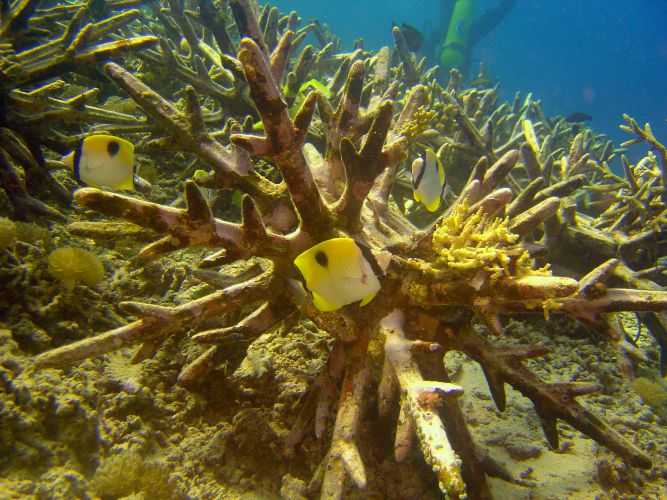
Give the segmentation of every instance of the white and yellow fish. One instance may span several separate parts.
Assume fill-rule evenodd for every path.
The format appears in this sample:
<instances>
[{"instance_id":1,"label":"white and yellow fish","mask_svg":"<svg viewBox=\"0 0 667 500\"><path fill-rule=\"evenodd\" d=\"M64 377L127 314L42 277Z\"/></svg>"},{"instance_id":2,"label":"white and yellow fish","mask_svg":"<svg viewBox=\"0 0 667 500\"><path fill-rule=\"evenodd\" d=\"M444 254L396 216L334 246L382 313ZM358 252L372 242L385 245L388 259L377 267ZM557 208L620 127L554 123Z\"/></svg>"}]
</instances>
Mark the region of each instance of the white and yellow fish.
<instances>
[{"instance_id":1,"label":"white and yellow fish","mask_svg":"<svg viewBox=\"0 0 667 500\"><path fill-rule=\"evenodd\" d=\"M412 162L412 173L413 193L415 200L420 202L431 212L435 212L440 207L446 185L446 175L443 167L435 152L431 149L426 149L423 155Z\"/></svg>"},{"instance_id":2,"label":"white and yellow fish","mask_svg":"<svg viewBox=\"0 0 667 500\"><path fill-rule=\"evenodd\" d=\"M121 190L135 190L134 179L134 147L131 142L111 135L93 135L85 138L80 142L76 150L61 160L72 168L76 179L92 187L108 187Z\"/></svg>"},{"instance_id":3,"label":"white and yellow fish","mask_svg":"<svg viewBox=\"0 0 667 500\"><path fill-rule=\"evenodd\" d=\"M352 238L334 238L320 243L300 254L294 261L295 266L299 269L304 279L306 288L312 295L315 307L321 311L333 311L353 302L361 301L360 306L366 305L375 297L381 286L378 278L387 268L391 255L387 252L365 252Z\"/></svg>"}]
</instances>

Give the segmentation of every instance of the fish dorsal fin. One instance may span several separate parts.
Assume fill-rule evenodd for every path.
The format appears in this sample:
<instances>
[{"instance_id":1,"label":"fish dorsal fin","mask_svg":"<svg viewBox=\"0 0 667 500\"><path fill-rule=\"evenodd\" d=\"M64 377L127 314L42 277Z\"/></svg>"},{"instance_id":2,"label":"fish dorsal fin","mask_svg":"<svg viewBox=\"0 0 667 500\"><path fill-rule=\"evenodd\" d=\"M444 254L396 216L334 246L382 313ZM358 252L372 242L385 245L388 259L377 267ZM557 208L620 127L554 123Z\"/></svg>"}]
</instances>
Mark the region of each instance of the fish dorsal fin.
<instances>
[{"instance_id":1,"label":"fish dorsal fin","mask_svg":"<svg viewBox=\"0 0 667 500\"><path fill-rule=\"evenodd\" d=\"M446 184L446 173L442 164L442 163L439 158L438 159L436 155L436 165L438 173L439 184L442 188L443 192Z\"/></svg>"}]
</instances>

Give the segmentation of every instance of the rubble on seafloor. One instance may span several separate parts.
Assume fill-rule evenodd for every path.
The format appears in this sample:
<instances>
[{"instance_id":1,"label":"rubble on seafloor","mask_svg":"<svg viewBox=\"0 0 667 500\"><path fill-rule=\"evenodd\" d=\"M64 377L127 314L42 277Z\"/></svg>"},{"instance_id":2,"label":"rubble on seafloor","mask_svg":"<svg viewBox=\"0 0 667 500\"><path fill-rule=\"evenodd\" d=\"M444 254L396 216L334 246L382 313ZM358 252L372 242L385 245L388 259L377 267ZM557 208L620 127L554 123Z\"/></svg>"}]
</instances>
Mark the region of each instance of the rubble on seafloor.
<instances>
[{"instance_id":1,"label":"rubble on seafloor","mask_svg":"<svg viewBox=\"0 0 667 500\"><path fill-rule=\"evenodd\" d=\"M652 150L634 165L611 142L588 129L573 131L562 118L547 119L531 95L499 104L497 88L466 89L456 70L442 86L406 46L399 27L393 29L395 45L372 53L359 43L347 54L326 27L251 1L119 0L60 3L19 0L2 9L0 23L0 261L0 491L8 497L119 498L279 497L491 498L580 498L662 494L667 473L663 375L667 367L664 282L665 148L647 127L625 116L629 144L644 143ZM379 293L365 308L353 303L331 312L319 311L290 284L299 276L292 260L318 242L344 236L392 257ZM138 172L154 183L150 195L78 186L59 158L86 136L101 132L122 136L135 144ZM406 167L428 147L436 151L448 174L449 185L441 212L431 215L413 201ZM93 279L63 283L48 263L55 249L82 248L103 267ZM610 165L619 157L625 172L616 175Z\"/></svg>"}]
</instances>

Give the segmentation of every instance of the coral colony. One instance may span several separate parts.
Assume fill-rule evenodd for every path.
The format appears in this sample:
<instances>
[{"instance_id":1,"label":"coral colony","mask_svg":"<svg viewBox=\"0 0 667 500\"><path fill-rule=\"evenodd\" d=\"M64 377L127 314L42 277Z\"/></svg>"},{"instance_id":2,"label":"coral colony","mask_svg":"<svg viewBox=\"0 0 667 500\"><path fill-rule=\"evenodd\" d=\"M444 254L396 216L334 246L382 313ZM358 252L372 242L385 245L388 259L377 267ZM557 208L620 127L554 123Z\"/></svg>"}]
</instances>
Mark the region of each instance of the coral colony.
<instances>
[{"instance_id":1,"label":"coral colony","mask_svg":"<svg viewBox=\"0 0 667 500\"><path fill-rule=\"evenodd\" d=\"M394 422L389 440L400 463L418 448L447 498L489 498L489 461L478 451L458 400L464 390L450 380L443 358L449 351L460 351L481 365L498 410L506 409L505 383L531 400L550 447L559 449L558 420L565 422L640 469L652 468L651 457L576 399L602 389L597 382L543 382L525 362L548 354L543 346L502 344L504 323L522 313L573 318L604 338L624 374L633 369L623 331L618 330L614 312L638 311L665 358L667 297L658 260L664 248L666 151L649 130L626 118L633 143L645 142L655 151L634 165L622 156L625 175L614 174L608 164L620 154L606 138L574 129L562 118L547 120L532 96L499 105L496 88L465 89L456 70L443 88L408 49L399 27L393 27L395 45L371 54L358 42L352 52L341 54L339 41L317 21L304 25L296 13L285 16L267 5L258 12L252 1L95 1L55 4L21 0L3 3L0 30L0 177L16 219L63 221L70 195L52 171L65 166L54 159L76 148L84 137L97 133L125 137L143 155L179 155L195 165L184 180L184 206L90 184L73 191L73 210L105 214L76 229L82 240L113 228L113 220L122 219L162 235L139 251L144 260L190 247L210 248L196 275L219 290L170 307L144 302L121 302L122 309L132 318L126 325L70 343L58 342L34 358L37 368L61 367L136 345L135 363L153 357L170 337L188 335L201 354L183 366L177 381L184 385L206 379L222 362L233 344L244 346L279 326L309 322L334 340L326 362L302 398L301 409L284 444L286 456L297 456L301 444L314 438L324 444L319 466L313 466L310 493L340 499L349 487L366 488L367 474L360 434L369 415ZM440 208L433 215L413 198L409 167L428 147L447 172ZM71 291L79 280L92 287L105 275L94 255L64 247L49 257L49 268ZM360 289L348 296L342 281L328 282L308 266L321 266ZM1 220L0 239L4 248L17 244L11 220ZM345 242L351 264L345 273L334 265L338 242ZM229 317L229 324L207 330L207 320ZM75 263L91 259L89 275L81 274ZM237 281L218 279L232 265ZM301 254L310 256L305 270L294 262ZM303 253L324 242L326 251ZM375 275L380 286L363 288Z\"/></svg>"}]
</instances>

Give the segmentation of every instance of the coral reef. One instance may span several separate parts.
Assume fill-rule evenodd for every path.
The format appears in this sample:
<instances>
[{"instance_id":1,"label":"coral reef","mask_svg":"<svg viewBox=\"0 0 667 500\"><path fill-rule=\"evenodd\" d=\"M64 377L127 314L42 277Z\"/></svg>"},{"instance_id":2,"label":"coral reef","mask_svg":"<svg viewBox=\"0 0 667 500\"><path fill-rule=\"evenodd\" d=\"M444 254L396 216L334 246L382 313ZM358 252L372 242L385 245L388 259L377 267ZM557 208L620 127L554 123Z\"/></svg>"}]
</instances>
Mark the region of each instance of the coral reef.
<instances>
[{"instance_id":1,"label":"coral reef","mask_svg":"<svg viewBox=\"0 0 667 500\"><path fill-rule=\"evenodd\" d=\"M0 160L0 177L4 190L14 207L16 219L33 219L45 217L63 220L64 216L59 210L34 197L38 193L49 192L56 202L65 205L69 203L69 192L49 172L42 145L64 153L73 147L77 139L69 134L79 132L81 127L100 118L132 123L134 117L100 109L93 105L99 94L99 89L85 89L72 80L67 82L57 78L72 71L83 78L98 77L95 61L121 57L131 51L157 43L157 38L150 36L112 40L112 32L140 17L141 11L128 8L128 2L104 2L104 14L95 10L95 2L57 6L39 9L36 1L15 2L3 8L0 32L0 44L3 48L0 63L0 134L2 141ZM54 130L54 123L65 124L66 129ZM102 17L114 11L116 15Z\"/></svg>"},{"instance_id":2,"label":"coral reef","mask_svg":"<svg viewBox=\"0 0 667 500\"><path fill-rule=\"evenodd\" d=\"M299 29L300 17L246 0L215 2L179 0L141 2L117 0L38 8L37 2L16 2L2 12L0 79L1 182L16 219L71 217L69 226L52 225L60 247L77 237L126 253L147 240L137 259L111 259L103 293L72 286L76 278L92 286L103 278L98 261L85 276L52 262L66 247L51 254L16 235L18 224L2 218L2 271L12 275L11 290L26 290L49 269L64 271L72 297L59 294L52 279L42 296L7 308L12 330L3 364L2 390L26 404L2 415L4 432L31 421L30 443L13 438L25 465L53 458L55 445L38 441L45 434L69 444L55 463L62 464L76 453L63 417L74 415L102 456L99 464L87 463L94 451L81 449L73 485L107 496L186 490L191 494L221 495L254 485L254 492L340 498L353 486L380 492L388 454L418 476L423 461L435 472L435 484L398 471L396 482L430 485L449 498L490 498L490 475L528 488L529 472L517 478L481 445L504 445L516 461L540 458L542 448L492 437L478 440L483 419L452 372L451 353L461 352L480 366L497 412L511 412L506 384L532 402L532 431L541 428L551 449L564 453L571 446L560 439L581 432L623 460L625 469L610 455L599 462L597 475L608 488L618 488L635 467L647 470L644 481L660 480L662 463L652 464L656 450L635 439L623 420L598 417L605 405L595 399L620 394L597 376L613 377L615 388L625 384L612 360L602 373L587 345L577 346L590 371L547 373L542 360L558 343L507 318L568 325L555 332L583 330L617 358L623 375L632 376L633 354L614 313L637 311L667 367L666 298L658 271L662 251L665 150L650 131L627 117L629 131L656 151L634 166L624 159L625 178L613 174L609 164L618 153L609 141L586 130L574 133L561 119L547 120L532 96L497 105L497 89L465 89L456 70L443 88L409 51L398 27L393 29L398 66L392 67L390 47L371 55L358 43L352 53L337 54L339 44L318 21ZM321 313L294 283L300 277L293 259L318 243L336 237L349 237L368 249L392 254L378 294L365 308L354 304ZM74 208L67 208L68 193L48 168L62 168L54 158L92 131L124 135L137 144L138 158L162 159L151 199L87 187L74 191ZM404 167L426 146L436 150L451 179L443 210L434 217L413 203ZM81 393L35 404L59 375L51 369L70 366L69 375L82 384ZM82 325L62 325L75 298L97 313ZM293 468L278 477L265 471L285 455ZM165 459L139 460L176 441L181 445ZM54 330L17 327L19 320L47 325L50 317L61 318ZM105 393L95 395L85 369L92 370ZM34 364L19 356L17 343L36 354ZM132 480L120 486L114 478L128 470ZM264 407L240 407L237 400L263 402ZM45 37L44 25L68 18ZM12 488L28 495L36 490L17 482ZM97 428L91 416L99 406L103 423ZM115 96L104 75L129 98ZM111 223L92 211L130 223ZM60 171L63 184L74 188L72 179ZM320 46L302 46L311 34ZM48 430L47 416L60 417ZM45 387L31 387L31 376Z\"/></svg>"}]
</instances>

